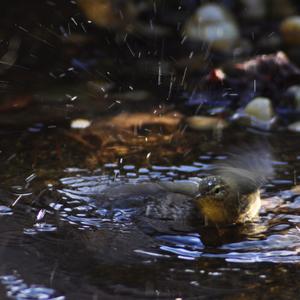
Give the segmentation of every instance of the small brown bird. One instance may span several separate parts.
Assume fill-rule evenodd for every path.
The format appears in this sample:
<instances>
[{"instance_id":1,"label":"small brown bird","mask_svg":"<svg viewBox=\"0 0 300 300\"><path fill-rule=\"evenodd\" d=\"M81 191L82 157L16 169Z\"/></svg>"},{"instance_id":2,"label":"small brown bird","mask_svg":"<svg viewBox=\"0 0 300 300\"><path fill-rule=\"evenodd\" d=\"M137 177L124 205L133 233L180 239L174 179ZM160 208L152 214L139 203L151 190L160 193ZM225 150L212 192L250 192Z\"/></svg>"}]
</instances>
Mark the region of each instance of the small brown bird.
<instances>
[{"instance_id":1,"label":"small brown bird","mask_svg":"<svg viewBox=\"0 0 300 300\"><path fill-rule=\"evenodd\" d=\"M118 184L110 186L101 192L97 200L98 204L105 208L134 208L139 218L147 218L147 220L164 220L175 224L184 223L188 220L193 219L204 220L206 225L214 225L219 226L242 223L253 220L258 214L261 205L260 192L260 188L273 174L273 170L270 156L268 151L257 148L252 148L251 151L243 150L230 155L223 163L217 163L211 176L187 181L148 182L132 184Z\"/></svg>"},{"instance_id":2,"label":"small brown bird","mask_svg":"<svg viewBox=\"0 0 300 300\"><path fill-rule=\"evenodd\" d=\"M250 151L238 151L230 155L228 159L224 163L216 164L215 175L203 179L199 185L199 193L195 198L196 205L201 213L205 218L205 223L222 224L229 224L244 223L253 220L258 214L261 205L260 188L273 174L273 169L270 154L266 149L255 148Z\"/></svg>"}]
</instances>

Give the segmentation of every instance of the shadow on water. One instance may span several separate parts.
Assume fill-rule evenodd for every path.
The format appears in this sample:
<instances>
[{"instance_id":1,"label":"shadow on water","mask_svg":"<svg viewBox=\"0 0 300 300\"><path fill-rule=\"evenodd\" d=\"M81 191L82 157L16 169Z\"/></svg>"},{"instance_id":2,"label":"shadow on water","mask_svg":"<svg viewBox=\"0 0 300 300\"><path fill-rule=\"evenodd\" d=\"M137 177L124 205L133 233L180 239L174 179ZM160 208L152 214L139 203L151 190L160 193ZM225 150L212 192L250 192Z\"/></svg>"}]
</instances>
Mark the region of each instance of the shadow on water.
<instances>
[{"instance_id":1,"label":"shadow on water","mask_svg":"<svg viewBox=\"0 0 300 300\"><path fill-rule=\"evenodd\" d=\"M26 148L15 149L16 157L6 161L13 149L4 147L3 160L7 172L2 174L2 185L0 215L0 248L2 261L1 270L2 293L18 299L89 299L133 299L161 298L206 299L251 299L259 297L265 299L297 297L299 290L298 275L300 235L298 226L300 222L298 214L300 208L298 192L294 185L299 167L299 158L295 148L297 141L290 141L283 149L278 136L268 137L274 146L276 175L273 181L264 187L263 195L266 200L261 211L260 219L252 224L225 228L205 228L199 224L169 225L167 221L136 219L137 208L129 207L110 209L98 206L95 200L101 191L113 183L136 182L152 180L186 179L197 176L206 176L215 160L227 158L223 150L235 137L246 142L253 133L238 134L225 138L223 143L206 143L205 147L197 146L188 158L182 157L182 161L170 159L170 164L145 165L135 161L122 162L109 161L92 170L87 169L70 146L67 150L68 159L61 161L61 167L55 169L50 158L39 161L32 170L31 160L27 161L22 158L30 154ZM158 157L162 148L151 154ZM77 167L69 162L78 159ZM197 133L192 133L189 138L194 139ZM41 148L40 158L45 157ZM40 134L35 134L33 138L38 139ZM264 295L260 295L263 287Z\"/></svg>"}]
</instances>

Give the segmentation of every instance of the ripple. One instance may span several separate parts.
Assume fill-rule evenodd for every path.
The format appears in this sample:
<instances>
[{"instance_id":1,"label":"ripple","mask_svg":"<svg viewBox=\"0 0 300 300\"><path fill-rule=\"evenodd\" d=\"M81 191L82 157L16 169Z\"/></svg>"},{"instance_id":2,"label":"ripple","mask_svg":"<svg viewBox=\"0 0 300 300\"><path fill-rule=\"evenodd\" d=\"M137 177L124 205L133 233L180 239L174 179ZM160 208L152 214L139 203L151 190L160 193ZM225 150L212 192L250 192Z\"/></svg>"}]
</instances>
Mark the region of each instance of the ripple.
<instances>
[{"instance_id":1,"label":"ripple","mask_svg":"<svg viewBox=\"0 0 300 300\"><path fill-rule=\"evenodd\" d=\"M165 251L168 252L175 254L179 257L177 258L188 259L194 259L198 258L202 256L202 252L197 251L189 250L185 248L165 246L163 245L164 246L160 246L160 249Z\"/></svg>"},{"instance_id":2,"label":"ripple","mask_svg":"<svg viewBox=\"0 0 300 300\"><path fill-rule=\"evenodd\" d=\"M190 247L195 250L199 250L204 248L204 246L199 237L186 235L182 236L175 235L164 235L156 237L158 240L171 243L181 247L183 246Z\"/></svg>"},{"instance_id":3,"label":"ripple","mask_svg":"<svg viewBox=\"0 0 300 300\"><path fill-rule=\"evenodd\" d=\"M268 251L266 250L272 251L278 249L287 249L291 247L299 247L300 250L300 234L297 234L297 232L291 231L290 232L285 234L286 235L278 235L280 234L272 235L270 236L265 239L254 241L245 241L237 243L228 244L221 247L221 249L232 250L240 250L247 251L251 250Z\"/></svg>"},{"instance_id":4,"label":"ripple","mask_svg":"<svg viewBox=\"0 0 300 300\"><path fill-rule=\"evenodd\" d=\"M57 227L55 225L46 223L36 223L34 226L37 231L40 232L52 232L57 230Z\"/></svg>"},{"instance_id":5,"label":"ripple","mask_svg":"<svg viewBox=\"0 0 300 300\"><path fill-rule=\"evenodd\" d=\"M280 200L280 204L272 206L274 197L270 198L268 209L264 211L261 220L254 226L264 228L254 233L248 232L238 241L223 243L220 247L207 248L198 234L189 233L181 235L161 235L152 237L160 245L153 252L140 249L137 251L145 255L161 257L170 256L175 256L179 259L190 260L209 258L222 259L229 262L250 262L254 263L261 262L300 262L299 254L297 249L300 249L300 235L294 225L300 223L300 217L294 213L300 209L300 197L296 197L295 193L290 190L286 189L275 194ZM169 166L154 165L148 168L138 167L130 164L122 166L112 163L104 165L106 169L118 170L117 178L113 172L109 175L80 172L74 176L60 179L64 187L58 191L63 198L59 203L51 203L50 207L59 213L61 219L74 225L83 230L96 229L130 229L133 223L132 217L137 211L133 209L107 209L96 207L94 201L99 193L115 182L137 183L153 179L165 180L190 179L194 176L204 176L208 170L213 167L210 161L227 159L224 155L207 154L198 156L198 160L189 165ZM293 185L292 180L285 178L281 178L282 173L279 178L274 179L270 188L274 190L283 185ZM282 167L285 163L274 163L275 168Z\"/></svg>"},{"instance_id":6,"label":"ripple","mask_svg":"<svg viewBox=\"0 0 300 300\"><path fill-rule=\"evenodd\" d=\"M34 224L33 228L24 228L23 232L27 235L33 235L44 232L53 232L57 231L57 226L56 226L52 224L45 223L41 223L37 222L39 223Z\"/></svg>"},{"instance_id":7,"label":"ripple","mask_svg":"<svg viewBox=\"0 0 300 300\"><path fill-rule=\"evenodd\" d=\"M201 169L200 168L195 166L182 165L178 167L174 167L174 169L180 172L188 173L197 172Z\"/></svg>"},{"instance_id":8,"label":"ripple","mask_svg":"<svg viewBox=\"0 0 300 300\"><path fill-rule=\"evenodd\" d=\"M233 252L229 253L225 256L221 256L221 254L219 257L225 258L226 262L245 263L270 262L275 263L295 263L300 261L300 255L295 251L287 251L283 250L281 251L271 251L266 253L250 252L245 254L241 253L237 253Z\"/></svg>"},{"instance_id":9,"label":"ripple","mask_svg":"<svg viewBox=\"0 0 300 300\"><path fill-rule=\"evenodd\" d=\"M53 289L38 285L28 285L21 279L19 275L5 275L0 277L0 281L6 288L6 293L9 298L24 300L63 300L66 298L60 295Z\"/></svg>"},{"instance_id":10,"label":"ripple","mask_svg":"<svg viewBox=\"0 0 300 300\"><path fill-rule=\"evenodd\" d=\"M12 215L13 213L12 209L6 206L0 205L0 215Z\"/></svg>"}]
</instances>

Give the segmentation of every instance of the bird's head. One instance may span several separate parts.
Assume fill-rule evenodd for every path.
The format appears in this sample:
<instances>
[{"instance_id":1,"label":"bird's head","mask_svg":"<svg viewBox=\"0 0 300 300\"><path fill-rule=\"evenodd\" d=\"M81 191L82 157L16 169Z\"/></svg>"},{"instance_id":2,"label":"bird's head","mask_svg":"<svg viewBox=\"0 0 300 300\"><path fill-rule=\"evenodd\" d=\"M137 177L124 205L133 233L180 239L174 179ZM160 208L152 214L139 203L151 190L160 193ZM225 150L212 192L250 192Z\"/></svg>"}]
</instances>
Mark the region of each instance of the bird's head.
<instances>
[{"instance_id":1,"label":"bird's head","mask_svg":"<svg viewBox=\"0 0 300 300\"><path fill-rule=\"evenodd\" d=\"M212 223L217 224L223 224L232 223L230 217L232 214L232 205L228 199L232 198L236 192L234 190L233 186L224 180L219 176L209 176L202 179L199 185L199 190L198 194L195 198L195 203L197 207L201 213L206 219Z\"/></svg>"}]
</instances>

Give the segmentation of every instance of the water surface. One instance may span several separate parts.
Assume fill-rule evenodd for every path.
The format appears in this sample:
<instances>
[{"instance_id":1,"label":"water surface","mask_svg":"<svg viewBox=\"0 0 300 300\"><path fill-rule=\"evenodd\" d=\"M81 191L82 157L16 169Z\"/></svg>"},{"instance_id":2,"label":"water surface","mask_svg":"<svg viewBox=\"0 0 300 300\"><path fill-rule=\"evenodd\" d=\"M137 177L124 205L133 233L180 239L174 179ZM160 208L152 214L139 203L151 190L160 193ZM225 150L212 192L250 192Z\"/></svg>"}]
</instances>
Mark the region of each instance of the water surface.
<instances>
[{"instance_id":1,"label":"water surface","mask_svg":"<svg viewBox=\"0 0 300 300\"><path fill-rule=\"evenodd\" d=\"M147 230L134 221L134 209L127 207L110 211L97 206L95 200L99 192L113 183L138 182L156 180L173 180L207 176L215 161L227 159L226 149L235 141L250 143L258 134L244 131L226 132L217 142L212 133L188 132L184 138L184 145L189 151L187 155L175 156L165 154L166 148L177 152L178 142L151 149L151 160L146 163L129 155L122 157L116 154L114 159L100 162L91 169L86 160L91 153L65 139L61 132L42 131L37 133L19 132L1 135L3 148L2 155L0 223L1 236L0 241L2 263L0 272L1 292L9 298L24 299L165 299L181 298L186 299L253 299L296 298L299 291L298 274L300 239L299 222L300 196L295 189L300 168L297 135L287 139L274 133L263 139L268 139L273 148L273 162L276 173L275 178L263 188L264 204L258 221L244 226L216 229L212 228L200 229L196 226L187 231L180 228L172 230ZM25 143L15 142L27 139L34 147L27 147ZM57 153L57 144L64 149Z\"/></svg>"}]
</instances>

